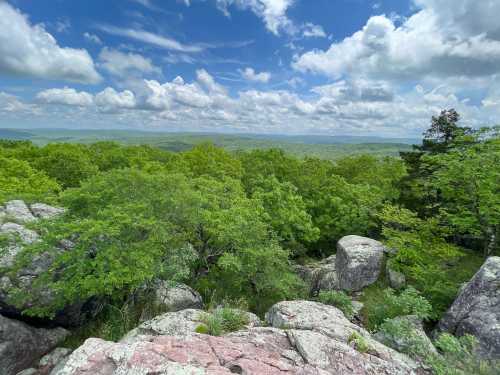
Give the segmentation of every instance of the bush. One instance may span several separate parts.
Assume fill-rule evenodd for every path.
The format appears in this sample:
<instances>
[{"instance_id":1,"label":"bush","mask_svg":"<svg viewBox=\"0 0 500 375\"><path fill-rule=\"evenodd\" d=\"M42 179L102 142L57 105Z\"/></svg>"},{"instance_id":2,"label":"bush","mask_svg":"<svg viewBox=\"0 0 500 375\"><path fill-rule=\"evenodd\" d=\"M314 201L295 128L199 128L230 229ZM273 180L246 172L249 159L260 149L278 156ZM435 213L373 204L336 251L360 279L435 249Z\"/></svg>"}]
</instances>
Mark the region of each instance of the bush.
<instances>
[{"instance_id":1,"label":"bush","mask_svg":"<svg viewBox=\"0 0 500 375\"><path fill-rule=\"evenodd\" d=\"M348 319L352 319L354 315L355 311L352 302L351 298L342 291L321 291L318 296L318 301L324 304L329 305L336 307L341 310Z\"/></svg>"},{"instance_id":2,"label":"bush","mask_svg":"<svg viewBox=\"0 0 500 375\"><path fill-rule=\"evenodd\" d=\"M203 323L196 328L196 333L202 333L214 336L220 336L226 333L233 332L243 329L249 322L247 314L243 311L226 307L218 308L208 313L203 313L200 319Z\"/></svg>"},{"instance_id":3,"label":"bush","mask_svg":"<svg viewBox=\"0 0 500 375\"><path fill-rule=\"evenodd\" d=\"M371 349L367 342L366 343L366 339L356 332L354 332L349 336L348 340L348 344L354 344L355 349L359 352L362 353L366 353L370 351Z\"/></svg>"},{"instance_id":4,"label":"bush","mask_svg":"<svg viewBox=\"0 0 500 375\"><path fill-rule=\"evenodd\" d=\"M398 295L396 295L394 290L389 288L382 291L379 299L365 304L365 308L366 324L370 330L377 330L379 326L387 320L398 316L411 315L415 315L424 320L429 318L432 310L432 306L425 298L420 295L418 291L411 287L409 287Z\"/></svg>"}]
</instances>

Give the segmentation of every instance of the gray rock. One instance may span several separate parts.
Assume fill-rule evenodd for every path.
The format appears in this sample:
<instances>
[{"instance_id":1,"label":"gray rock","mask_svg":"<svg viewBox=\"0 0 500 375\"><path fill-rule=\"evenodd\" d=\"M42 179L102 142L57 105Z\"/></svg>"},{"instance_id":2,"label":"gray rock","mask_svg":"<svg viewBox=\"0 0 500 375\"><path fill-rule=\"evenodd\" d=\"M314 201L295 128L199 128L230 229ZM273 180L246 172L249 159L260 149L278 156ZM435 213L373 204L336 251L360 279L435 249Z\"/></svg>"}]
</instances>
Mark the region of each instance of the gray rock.
<instances>
[{"instance_id":1,"label":"gray rock","mask_svg":"<svg viewBox=\"0 0 500 375\"><path fill-rule=\"evenodd\" d=\"M53 368L60 362L70 355L72 351L71 349L59 347L53 350L40 359L38 366L40 368L44 368L44 369L48 368L52 369Z\"/></svg>"},{"instance_id":2,"label":"gray rock","mask_svg":"<svg viewBox=\"0 0 500 375\"><path fill-rule=\"evenodd\" d=\"M461 290L458 296L450 308L445 314L439 323L438 328L439 331L446 331L452 334L459 336L466 334L470 334L476 337L479 341L479 354L486 358L496 359L500 358L500 257L490 257L485 262L480 269L474 276Z\"/></svg>"},{"instance_id":3,"label":"gray rock","mask_svg":"<svg viewBox=\"0 0 500 375\"><path fill-rule=\"evenodd\" d=\"M373 339L367 331L351 322L346 318L340 310L332 306L310 301L284 301L273 306L266 314L266 320L270 326L288 330L313 331L325 336L328 340L332 340L343 345L338 347L349 346L350 340L354 335L359 335L364 339L370 348L370 355L396 365L402 369L403 373L409 369L415 370L420 368L418 364L407 356L391 349Z\"/></svg>"},{"instance_id":4,"label":"gray rock","mask_svg":"<svg viewBox=\"0 0 500 375\"><path fill-rule=\"evenodd\" d=\"M377 281L382 269L384 256L384 246L379 242L368 238L352 235L343 237L337 244L336 265L336 270L338 277L339 288L348 291L358 291L369 285Z\"/></svg>"},{"instance_id":5,"label":"gray rock","mask_svg":"<svg viewBox=\"0 0 500 375\"><path fill-rule=\"evenodd\" d=\"M55 207L46 204L40 203L35 203L30 206L31 210L31 211L35 217L43 219L50 219L58 216L64 213L65 211L63 208Z\"/></svg>"},{"instance_id":6,"label":"gray rock","mask_svg":"<svg viewBox=\"0 0 500 375\"><path fill-rule=\"evenodd\" d=\"M6 236L9 242L7 246L3 248L0 248L0 268L7 268L13 266L17 255L22 251L24 245L28 245L33 243L39 239L39 235L34 231L30 230L19 224L8 222L0 225L0 235Z\"/></svg>"},{"instance_id":7,"label":"gray rock","mask_svg":"<svg viewBox=\"0 0 500 375\"><path fill-rule=\"evenodd\" d=\"M389 265L389 263L387 263L386 270L386 275L389 282L390 287L394 289L399 289L403 288L406 284L406 278L404 274L400 272L393 270Z\"/></svg>"},{"instance_id":8,"label":"gray rock","mask_svg":"<svg viewBox=\"0 0 500 375\"><path fill-rule=\"evenodd\" d=\"M198 292L186 285L182 284L178 284L173 286L167 281L159 281L155 286L155 304L159 307L163 308L167 311L178 311L186 309L201 309L203 306L203 301L201 296Z\"/></svg>"},{"instance_id":9,"label":"gray rock","mask_svg":"<svg viewBox=\"0 0 500 375\"><path fill-rule=\"evenodd\" d=\"M411 316L400 316L388 321L386 323L395 327L399 327L398 331L402 331L407 333L406 335L399 332L396 336L392 332L384 331L379 331L373 336L376 340L400 352L415 351L416 346L426 353L430 353L437 354L437 351L432 342L425 332L422 320L416 316L409 315ZM422 360L425 358L418 358Z\"/></svg>"},{"instance_id":10,"label":"gray rock","mask_svg":"<svg viewBox=\"0 0 500 375\"><path fill-rule=\"evenodd\" d=\"M21 200L13 200L5 203L5 209L4 211L8 219L12 219L11 220L21 224L35 221L36 219L35 217L29 209L25 202Z\"/></svg>"},{"instance_id":11,"label":"gray rock","mask_svg":"<svg viewBox=\"0 0 500 375\"><path fill-rule=\"evenodd\" d=\"M33 368L29 368L29 369L24 370L16 374L19 375L39 375L39 374L38 370Z\"/></svg>"},{"instance_id":12,"label":"gray rock","mask_svg":"<svg viewBox=\"0 0 500 375\"><path fill-rule=\"evenodd\" d=\"M58 343L66 338L69 332L61 328L49 329L39 329L31 327L24 323L4 317L0 315L0 369L3 371L1 375L15 375L20 371L29 367L37 360L56 346Z\"/></svg>"},{"instance_id":13,"label":"gray rock","mask_svg":"<svg viewBox=\"0 0 500 375\"><path fill-rule=\"evenodd\" d=\"M295 265L295 273L309 286L310 294L315 295L321 291L325 291L338 290L338 280L335 262L336 256L334 255L319 262L306 265Z\"/></svg>"}]
</instances>

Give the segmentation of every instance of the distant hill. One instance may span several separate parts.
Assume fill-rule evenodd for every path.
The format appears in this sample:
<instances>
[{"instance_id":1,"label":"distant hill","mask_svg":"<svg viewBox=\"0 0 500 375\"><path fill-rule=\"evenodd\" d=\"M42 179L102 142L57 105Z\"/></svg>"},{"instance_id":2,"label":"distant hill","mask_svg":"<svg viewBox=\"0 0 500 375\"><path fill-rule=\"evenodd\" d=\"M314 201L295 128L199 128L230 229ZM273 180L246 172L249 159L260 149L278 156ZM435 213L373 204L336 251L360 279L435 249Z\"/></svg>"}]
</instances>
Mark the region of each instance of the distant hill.
<instances>
[{"instance_id":1,"label":"distant hill","mask_svg":"<svg viewBox=\"0 0 500 375\"><path fill-rule=\"evenodd\" d=\"M333 160L343 156L366 153L378 156L398 156L400 151L411 150L411 145L421 142L417 139L405 138L390 138L358 136L334 136L300 135L239 134L201 133L187 133L152 132L138 130L78 129L34 129L24 130L0 129L0 138L15 140L29 140L39 145L55 142L82 143L92 143L100 141L114 141L125 144L145 144L176 152L188 150L200 143L209 142L232 151L275 148L279 148L300 157L310 156Z\"/></svg>"}]
</instances>

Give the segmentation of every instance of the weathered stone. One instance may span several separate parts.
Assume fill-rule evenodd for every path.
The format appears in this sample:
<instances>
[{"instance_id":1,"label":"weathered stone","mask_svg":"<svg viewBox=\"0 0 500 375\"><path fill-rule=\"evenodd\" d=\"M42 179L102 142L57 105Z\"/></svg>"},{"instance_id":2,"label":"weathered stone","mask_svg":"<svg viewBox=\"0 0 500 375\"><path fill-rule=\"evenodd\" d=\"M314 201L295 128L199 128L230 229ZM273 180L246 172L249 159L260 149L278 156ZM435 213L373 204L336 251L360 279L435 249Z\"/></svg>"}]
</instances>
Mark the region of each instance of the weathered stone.
<instances>
[{"instance_id":1,"label":"weathered stone","mask_svg":"<svg viewBox=\"0 0 500 375\"><path fill-rule=\"evenodd\" d=\"M8 222L0 225L0 235L6 236L8 243L4 248L0 248L0 268L7 268L13 266L17 255L22 251L24 245L28 245L33 243L39 239L39 235L34 231L27 229L23 226L15 223Z\"/></svg>"},{"instance_id":2,"label":"weathered stone","mask_svg":"<svg viewBox=\"0 0 500 375\"><path fill-rule=\"evenodd\" d=\"M266 315L266 321L273 327L284 329L314 331L326 336L330 339L348 346L351 336L356 335L362 336L371 349L370 354L391 363L395 363L402 368L409 369L416 369L420 367L410 358L387 347L372 338L367 331L351 322L346 318L340 310L332 306L310 301L285 301L274 305Z\"/></svg>"},{"instance_id":3,"label":"weathered stone","mask_svg":"<svg viewBox=\"0 0 500 375\"><path fill-rule=\"evenodd\" d=\"M341 312L332 307L305 301L296 301L279 303L268 313L269 320L274 323L288 322L294 328L284 330L272 327L251 328L219 337L213 337L194 333L175 335L155 335L160 332L180 333L170 325L166 328L153 327L151 336L142 330L143 336L136 336L135 340L123 340L118 343L105 342L99 339L89 339L71 355L65 365L50 375L127 375L150 374L197 374L218 375L235 373L249 375L283 375L287 374L304 375L346 374L361 375L410 375L421 373L417 366L416 371L399 357L390 349L381 350L373 349L373 353L361 353L350 346L346 335L354 330L354 325L346 320ZM186 312L168 313L182 315L184 320L192 320L196 310L186 310ZM369 343L383 347L380 343L370 339ZM337 341L336 336L343 338ZM358 327L358 333L363 331Z\"/></svg>"},{"instance_id":4,"label":"weathered stone","mask_svg":"<svg viewBox=\"0 0 500 375\"><path fill-rule=\"evenodd\" d=\"M55 207L46 204L40 203L35 203L30 206L31 210L31 211L35 217L43 219L50 219L58 216L64 213L65 211L63 208Z\"/></svg>"},{"instance_id":5,"label":"weathered stone","mask_svg":"<svg viewBox=\"0 0 500 375\"><path fill-rule=\"evenodd\" d=\"M386 270L386 275L389 282L390 287L394 289L399 289L403 288L406 284L406 278L404 274L398 271L394 270L390 267L389 263L387 263Z\"/></svg>"},{"instance_id":6,"label":"weathered stone","mask_svg":"<svg viewBox=\"0 0 500 375\"><path fill-rule=\"evenodd\" d=\"M336 265L336 270L338 277L339 288L348 291L358 291L375 282L378 278L381 272L384 256L384 246L379 242L372 239L353 235L346 236L339 240L337 244Z\"/></svg>"},{"instance_id":7,"label":"weathered stone","mask_svg":"<svg viewBox=\"0 0 500 375\"><path fill-rule=\"evenodd\" d=\"M53 350L40 359L38 366L40 368L49 368L51 369L71 354L72 350L67 348L58 347Z\"/></svg>"},{"instance_id":8,"label":"weathered stone","mask_svg":"<svg viewBox=\"0 0 500 375\"><path fill-rule=\"evenodd\" d=\"M203 301L201 296L198 292L186 285L182 284L172 285L167 281L160 281L155 284L155 305L162 308L166 311L178 311L186 309L201 309L203 306Z\"/></svg>"},{"instance_id":9,"label":"weathered stone","mask_svg":"<svg viewBox=\"0 0 500 375\"><path fill-rule=\"evenodd\" d=\"M36 220L35 216L31 212L25 202L21 200L13 200L5 203L5 213L8 219L17 223L21 224L31 222Z\"/></svg>"},{"instance_id":10,"label":"weathered stone","mask_svg":"<svg viewBox=\"0 0 500 375\"><path fill-rule=\"evenodd\" d=\"M479 354L486 358L496 359L500 358L500 257L490 257L486 261L474 276L461 290L458 296L450 308L443 317L438 326L439 331L446 331L452 334L459 336L466 334L470 334L476 337L479 341Z\"/></svg>"},{"instance_id":11,"label":"weathered stone","mask_svg":"<svg viewBox=\"0 0 500 375\"><path fill-rule=\"evenodd\" d=\"M20 371L29 367L37 360L52 349L68 335L68 331L61 328L51 329L39 329L31 327L24 323L4 317L0 315L0 369L3 371L1 375L15 375Z\"/></svg>"},{"instance_id":12,"label":"weathered stone","mask_svg":"<svg viewBox=\"0 0 500 375\"><path fill-rule=\"evenodd\" d=\"M19 375L39 375L39 371L38 370L33 368L28 368L30 369L26 369L16 374Z\"/></svg>"},{"instance_id":13,"label":"weathered stone","mask_svg":"<svg viewBox=\"0 0 500 375\"><path fill-rule=\"evenodd\" d=\"M336 256L334 255L319 262L306 265L295 265L295 273L303 280L305 281L308 286L311 295L315 295L321 291L325 291L338 290L338 280L335 262Z\"/></svg>"}]
</instances>

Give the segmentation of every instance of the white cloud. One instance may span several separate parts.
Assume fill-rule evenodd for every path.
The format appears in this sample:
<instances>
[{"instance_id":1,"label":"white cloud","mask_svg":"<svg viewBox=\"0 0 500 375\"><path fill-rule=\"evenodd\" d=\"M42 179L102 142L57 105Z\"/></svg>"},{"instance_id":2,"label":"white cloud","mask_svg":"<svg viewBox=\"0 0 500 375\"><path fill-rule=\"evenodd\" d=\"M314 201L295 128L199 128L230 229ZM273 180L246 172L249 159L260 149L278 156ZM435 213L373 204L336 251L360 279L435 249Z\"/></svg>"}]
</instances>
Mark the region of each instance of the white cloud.
<instances>
[{"instance_id":1,"label":"white cloud","mask_svg":"<svg viewBox=\"0 0 500 375\"><path fill-rule=\"evenodd\" d=\"M129 28L122 28L109 25L102 25L98 27L102 31L112 35L120 36L136 40L145 43L151 44L165 49L170 50L188 53L194 53L203 51L205 47L197 45L185 45L173 39L142 30Z\"/></svg>"},{"instance_id":2,"label":"white cloud","mask_svg":"<svg viewBox=\"0 0 500 375\"><path fill-rule=\"evenodd\" d=\"M294 33L296 30L291 20L287 17L286 12L293 4L295 0L216 0L217 7L226 15L229 16L229 7L233 5L244 10L250 10L264 21L266 28L275 35L279 35L280 31L283 31L287 33Z\"/></svg>"},{"instance_id":3,"label":"white cloud","mask_svg":"<svg viewBox=\"0 0 500 375\"><path fill-rule=\"evenodd\" d=\"M93 96L86 92L79 92L72 88L66 87L62 89L49 89L38 93L36 97L40 102L48 104L54 104L85 107L93 104Z\"/></svg>"},{"instance_id":4,"label":"white cloud","mask_svg":"<svg viewBox=\"0 0 500 375\"><path fill-rule=\"evenodd\" d=\"M322 26L313 24L311 23L307 23L303 26L302 35L305 37L313 38L311 37L323 38L327 37L327 36Z\"/></svg>"},{"instance_id":5,"label":"white cloud","mask_svg":"<svg viewBox=\"0 0 500 375\"><path fill-rule=\"evenodd\" d=\"M153 64L151 60L135 53L126 53L104 47L99 56L99 66L114 76L122 78L126 78L135 75L141 76L145 74L161 74L161 69Z\"/></svg>"},{"instance_id":6,"label":"white cloud","mask_svg":"<svg viewBox=\"0 0 500 375\"><path fill-rule=\"evenodd\" d=\"M89 33L90 32L85 32L83 35L86 40L93 43L100 45L102 44L102 42L100 38L97 35Z\"/></svg>"},{"instance_id":7,"label":"white cloud","mask_svg":"<svg viewBox=\"0 0 500 375\"><path fill-rule=\"evenodd\" d=\"M243 78L250 81L265 83L269 82L271 78L271 74L268 72L264 72L256 73L254 69L252 68L247 67L247 68L243 70L239 70L240 73Z\"/></svg>"},{"instance_id":8,"label":"white cloud","mask_svg":"<svg viewBox=\"0 0 500 375\"><path fill-rule=\"evenodd\" d=\"M18 97L4 92L0 92L0 113L10 114L27 113L36 113L36 108L32 105L27 104L21 101Z\"/></svg>"},{"instance_id":9,"label":"white cloud","mask_svg":"<svg viewBox=\"0 0 500 375\"><path fill-rule=\"evenodd\" d=\"M385 16L374 16L369 19L363 29L337 43L333 43L327 51L313 50L299 56L293 64L297 70L323 74L336 79L349 75L404 80L424 79L428 77L481 77L500 72L500 26L495 22L493 14L500 14L500 2L463 0L456 1L446 0L415 0L423 8L406 20L400 26L396 26L392 20Z\"/></svg>"},{"instance_id":10,"label":"white cloud","mask_svg":"<svg viewBox=\"0 0 500 375\"><path fill-rule=\"evenodd\" d=\"M54 79L85 83L97 83L101 79L94 66L93 60L86 50L60 47L52 35L48 33L42 25L32 25L26 17L6 2L0 0L0 74L48 79Z\"/></svg>"},{"instance_id":11,"label":"white cloud","mask_svg":"<svg viewBox=\"0 0 500 375\"><path fill-rule=\"evenodd\" d=\"M134 93L128 90L117 92L114 88L108 87L96 95L94 101L97 106L101 108L105 112L115 112L121 109L131 109L135 108L137 104L136 99Z\"/></svg>"}]
</instances>

